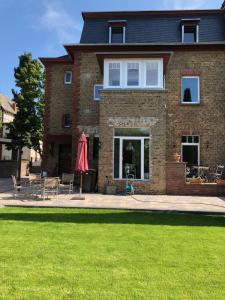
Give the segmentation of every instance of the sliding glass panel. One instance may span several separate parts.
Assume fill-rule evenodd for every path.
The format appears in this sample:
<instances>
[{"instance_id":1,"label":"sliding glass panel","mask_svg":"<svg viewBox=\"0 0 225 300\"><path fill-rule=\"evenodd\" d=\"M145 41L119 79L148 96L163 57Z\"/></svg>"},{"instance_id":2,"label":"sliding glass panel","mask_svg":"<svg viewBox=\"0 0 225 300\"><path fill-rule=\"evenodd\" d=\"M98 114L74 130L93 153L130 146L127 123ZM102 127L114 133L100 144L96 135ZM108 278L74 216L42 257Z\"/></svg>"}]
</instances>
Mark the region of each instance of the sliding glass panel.
<instances>
[{"instance_id":1,"label":"sliding glass panel","mask_svg":"<svg viewBox=\"0 0 225 300\"><path fill-rule=\"evenodd\" d=\"M135 176L134 177L134 179L141 179L141 140L123 140L123 155L122 170L123 178L127 178L126 177L127 174Z\"/></svg>"}]
</instances>

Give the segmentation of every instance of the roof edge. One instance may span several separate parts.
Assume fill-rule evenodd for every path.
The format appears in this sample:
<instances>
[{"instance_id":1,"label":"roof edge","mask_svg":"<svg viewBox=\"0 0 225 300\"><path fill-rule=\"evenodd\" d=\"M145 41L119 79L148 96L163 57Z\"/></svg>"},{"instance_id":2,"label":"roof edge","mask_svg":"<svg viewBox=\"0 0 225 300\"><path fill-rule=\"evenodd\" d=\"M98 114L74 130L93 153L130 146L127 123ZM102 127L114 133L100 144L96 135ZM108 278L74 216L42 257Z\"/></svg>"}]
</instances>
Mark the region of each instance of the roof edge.
<instances>
[{"instance_id":1,"label":"roof edge","mask_svg":"<svg viewBox=\"0 0 225 300\"><path fill-rule=\"evenodd\" d=\"M137 16L163 16L163 15L168 16L172 16L193 15L199 15L203 14L207 15L224 14L224 10L222 9L207 9L203 10L154 10L148 11L150 10L134 11L86 11L82 12L83 21L84 20L91 18L107 18L118 17Z\"/></svg>"}]
</instances>

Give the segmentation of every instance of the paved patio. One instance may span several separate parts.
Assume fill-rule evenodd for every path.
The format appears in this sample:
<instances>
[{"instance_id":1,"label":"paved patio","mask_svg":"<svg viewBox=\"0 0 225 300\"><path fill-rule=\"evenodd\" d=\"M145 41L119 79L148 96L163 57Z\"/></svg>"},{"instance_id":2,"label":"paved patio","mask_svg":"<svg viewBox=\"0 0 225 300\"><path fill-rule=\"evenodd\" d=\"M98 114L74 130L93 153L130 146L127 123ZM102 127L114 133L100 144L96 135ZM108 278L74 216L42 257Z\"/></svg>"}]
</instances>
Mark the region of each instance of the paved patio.
<instances>
[{"instance_id":1,"label":"paved patio","mask_svg":"<svg viewBox=\"0 0 225 300\"><path fill-rule=\"evenodd\" d=\"M143 210L166 211L191 212L221 214L225 214L225 197L211 197L189 196L179 196L157 195L136 195L132 196L114 195L92 194L84 194L86 200L74 200L78 195L75 194L71 195L59 194L58 199L52 198L48 200L44 200L36 199L38 200L21 198L14 200L12 193L12 189L11 180L4 180L0 179L0 207L8 206L31 207L52 207L75 208L105 208L122 209Z\"/></svg>"}]
</instances>

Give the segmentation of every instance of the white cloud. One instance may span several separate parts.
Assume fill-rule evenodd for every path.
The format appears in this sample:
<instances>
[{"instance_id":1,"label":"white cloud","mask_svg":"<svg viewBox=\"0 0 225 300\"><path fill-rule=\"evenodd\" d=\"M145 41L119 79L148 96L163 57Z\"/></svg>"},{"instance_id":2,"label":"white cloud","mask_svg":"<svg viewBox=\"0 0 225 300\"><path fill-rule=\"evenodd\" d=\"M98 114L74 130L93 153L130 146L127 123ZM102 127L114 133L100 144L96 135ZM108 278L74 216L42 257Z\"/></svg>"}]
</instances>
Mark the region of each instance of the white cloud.
<instances>
[{"instance_id":1,"label":"white cloud","mask_svg":"<svg viewBox=\"0 0 225 300\"><path fill-rule=\"evenodd\" d=\"M163 0L163 5L164 9L169 9L167 10L174 9L200 9L204 6L205 2L205 0Z\"/></svg>"},{"instance_id":2,"label":"white cloud","mask_svg":"<svg viewBox=\"0 0 225 300\"><path fill-rule=\"evenodd\" d=\"M45 5L45 10L44 14L40 17L40 23L41 27L42 27L49 30L56 34L60 43L75 42L77 38L80 34L81 28L81 24L74 19L62 6L56 3L49 3Z\"/></svg>"}]
</instances>

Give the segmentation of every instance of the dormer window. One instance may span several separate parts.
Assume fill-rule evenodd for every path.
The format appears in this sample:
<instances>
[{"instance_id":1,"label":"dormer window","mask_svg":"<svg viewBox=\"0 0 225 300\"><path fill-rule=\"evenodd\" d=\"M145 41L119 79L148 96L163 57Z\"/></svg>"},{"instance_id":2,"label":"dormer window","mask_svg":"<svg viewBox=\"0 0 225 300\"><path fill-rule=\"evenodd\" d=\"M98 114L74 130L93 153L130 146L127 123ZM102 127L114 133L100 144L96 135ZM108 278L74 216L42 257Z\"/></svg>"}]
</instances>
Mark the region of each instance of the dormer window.
<instances>
[{"instance_id":1,"label":"dormer window","mask_svg":"<svg viewBox=\"0 0 225 300\"><path fill-rule=\"evenodd\" d=\"M126 25L126 21L122 20L120 21L109 21L109 43L116 44L114 43L122 44L120 43L125 43L125 35Z\"/></svg>"},{"instance_id":2,"label":"dormer window","mask_svg":"<svg viewBox=\"0 0 225 300\"><path fill-rule=\"evenodd\" d=\"M199 42L199 19L193 19L195 20L189 19L186 19L182 20L182 42L185 43L195 43Z\"/></svg>"}]
</instances>

